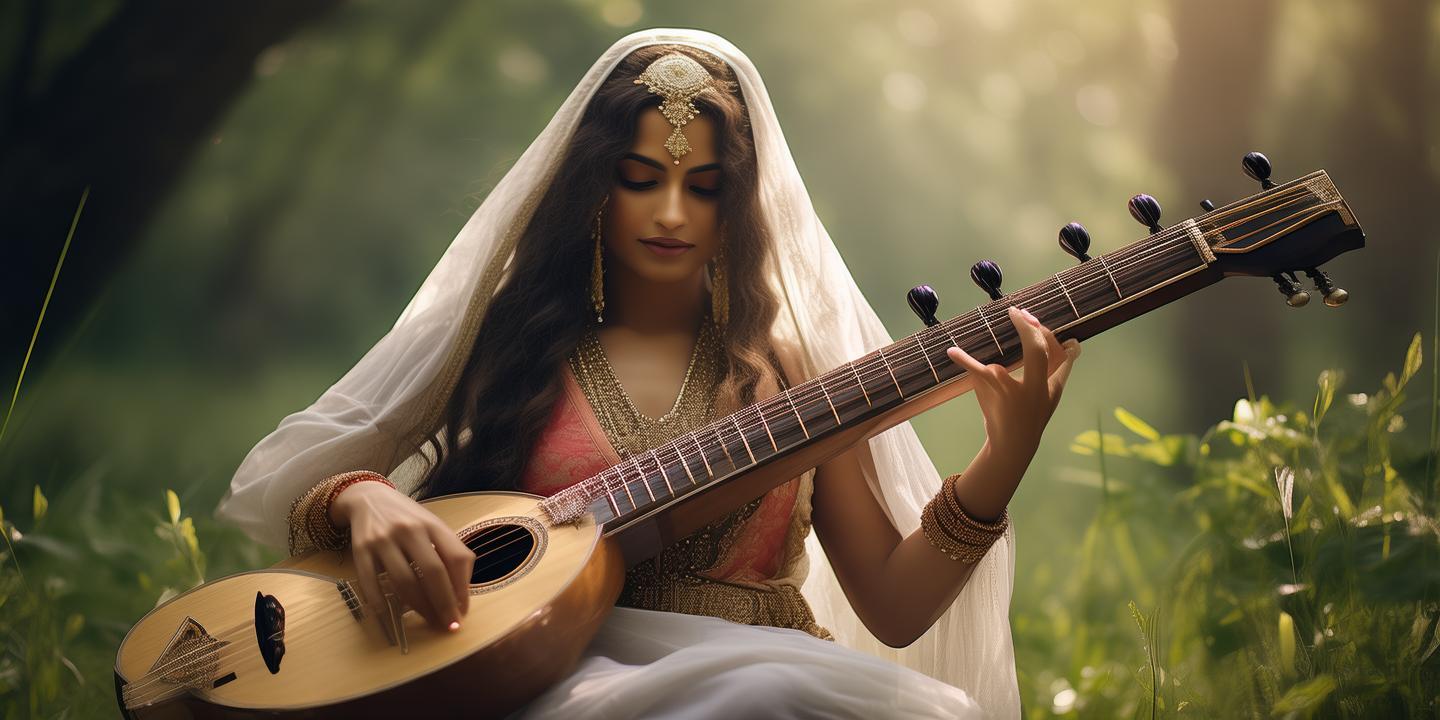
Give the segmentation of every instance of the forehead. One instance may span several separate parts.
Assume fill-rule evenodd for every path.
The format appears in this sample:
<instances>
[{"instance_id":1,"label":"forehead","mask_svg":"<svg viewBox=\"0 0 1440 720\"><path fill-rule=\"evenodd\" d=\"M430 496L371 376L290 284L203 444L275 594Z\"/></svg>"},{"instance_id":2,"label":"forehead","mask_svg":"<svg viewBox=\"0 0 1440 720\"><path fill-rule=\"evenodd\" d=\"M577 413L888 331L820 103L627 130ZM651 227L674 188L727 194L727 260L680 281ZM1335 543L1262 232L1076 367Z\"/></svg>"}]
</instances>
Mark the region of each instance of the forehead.
<instances>
[{"instance_id":1,"label":"forehead","mask_svg":"<svg viewBox=\"0 0 1440 720\"><path fill-rule=\"evenodd\" d=\"M681 129L691 148L689 152L681 157L679 166L674 165L674 158L664 146L674 128L659 110L657 101L656 105L641 111L631 151L660 161L668 167L675 167L682 171L692 167L716 162L715 123L705 116L704 110Z\"/></svg>"}]
</instances>

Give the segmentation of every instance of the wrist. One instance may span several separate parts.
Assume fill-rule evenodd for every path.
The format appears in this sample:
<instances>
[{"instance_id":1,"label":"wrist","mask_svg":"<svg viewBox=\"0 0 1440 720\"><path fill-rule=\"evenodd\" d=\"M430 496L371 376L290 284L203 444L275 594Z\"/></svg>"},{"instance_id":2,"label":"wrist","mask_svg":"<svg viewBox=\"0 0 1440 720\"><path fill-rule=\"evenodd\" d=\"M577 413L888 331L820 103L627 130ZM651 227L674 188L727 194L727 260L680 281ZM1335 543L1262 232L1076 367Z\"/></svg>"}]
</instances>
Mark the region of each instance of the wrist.
<instances>
[{"instance_id":1,"label":"wrist","mask_svg":"<svg viewBox=\"0 0 1440 720\"><path fill-rule=\"evenodd\" d=\"M367 471L361 471L353 473L346 473L340 481L330 491L324 503L326 516L332 526L338 529L343 529L349 527L352 508L370 492L384 492L388 489L393 489L394 485L381 474Z\"/></svg>"}]
</instances>

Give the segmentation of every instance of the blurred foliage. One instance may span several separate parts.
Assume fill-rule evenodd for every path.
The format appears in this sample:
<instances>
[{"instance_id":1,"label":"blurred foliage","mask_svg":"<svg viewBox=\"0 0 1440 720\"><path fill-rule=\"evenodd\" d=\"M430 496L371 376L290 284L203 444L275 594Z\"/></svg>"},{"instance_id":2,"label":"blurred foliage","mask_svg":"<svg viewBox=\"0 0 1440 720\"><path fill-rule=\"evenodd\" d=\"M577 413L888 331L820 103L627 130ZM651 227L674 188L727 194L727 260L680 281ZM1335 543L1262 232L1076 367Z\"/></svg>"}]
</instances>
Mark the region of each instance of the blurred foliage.
<instances>
[{"instance_id":1,"label":"blurred foliage","mask_svg":"<svg viewBox=\"0 0 1440 720\"><path fill-rule=\"evenodd\" d=\"M1232 417L1199 436L1164 435L1121 407L1114 412L1125 433L1090 430L1075 437L1071 451L1096 459L1095 484L1103 498L1078 547L1058 548L1051 562L1076 569L1032 614L1016 607L1015 636L1028 717L1434 717L1440 705L1440 536L1432 474L1436 448L1407 434L1406 412L1435 413L1436 396L1408 402L1406 394L1422 365L1422 340L1415 335L1398 374L1388 374L1375 392L1344 393L1340 372L1321 372L1313 403L1278 405L1265 396L1238 400Z\"/></svg>"},{"instance_id":2,"label":"blurred foliage","mask_svg":"<svg viewBox=\"0 0 1440 720\"><path fill-rule=\"evenodd\" d=\"M199 545L193 518L183 515L178 495L168 489L163 496L165 514L158 513L159 502L141 504L104 487L109 475L102 466L69 483L53 501L36 484L28 519L0 509L0 531L6 540L0 558L0 692L0 715L7 717L98 717L116 714L112 670L119 642L134 621L154 606L204 581L205 555Z\"/></svg>"}]
</instances>

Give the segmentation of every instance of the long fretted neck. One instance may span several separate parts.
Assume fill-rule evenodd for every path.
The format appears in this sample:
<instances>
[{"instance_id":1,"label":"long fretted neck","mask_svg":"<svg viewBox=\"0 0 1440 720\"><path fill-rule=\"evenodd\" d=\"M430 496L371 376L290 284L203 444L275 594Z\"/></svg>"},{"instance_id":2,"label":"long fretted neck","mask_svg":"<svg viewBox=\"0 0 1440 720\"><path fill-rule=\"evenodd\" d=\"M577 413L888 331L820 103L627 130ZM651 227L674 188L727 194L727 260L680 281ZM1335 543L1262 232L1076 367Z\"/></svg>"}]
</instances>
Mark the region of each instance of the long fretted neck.
<instances>
[{"instance_id":1,"label":"long fretted neck","mask_svg":"<svg viewBox=\"0 0 1440 720\"><path fill-rule=\"evenodd\" d=\"M590 511L610 534L667 509L681 501L832 434L873 419L962 376L964 371L947 358L946 349L957 345L983 363L1013 364L1021 358L1020 340L1006 313L1009 306L1026 308L1061 339L1088 337L1221 279L1214 254L1239 241L1266 242L1293 227L1338 209L1322 190L1330 184L1322 170L1255 197L1228 205L1057 273L1047 279L926 328L771 397L631 458L544 501L541 505L554 523L568 522Z\"/></svg>"}]
</instances>

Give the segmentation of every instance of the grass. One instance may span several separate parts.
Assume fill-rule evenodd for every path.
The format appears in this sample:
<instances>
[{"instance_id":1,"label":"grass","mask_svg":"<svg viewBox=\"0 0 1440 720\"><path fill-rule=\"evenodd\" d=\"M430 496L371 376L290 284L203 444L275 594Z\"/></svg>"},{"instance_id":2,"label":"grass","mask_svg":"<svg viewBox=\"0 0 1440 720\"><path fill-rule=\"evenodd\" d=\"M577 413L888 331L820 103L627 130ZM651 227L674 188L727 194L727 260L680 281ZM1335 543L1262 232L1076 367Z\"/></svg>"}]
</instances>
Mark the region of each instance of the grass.
<instances>
[{"instance_id":1,"label":"grass","mask_svg":"<svg viewBox=\"0 0 1440 720\"><path fill-rule=\"evenodd\" d=\"M1237 401L1233 415L1199 436L1164 435L1120 407L1114 414L1129 435L1089 431L1074 439L1073 452L1095 458L1105 495L1078 551L1076 577L1061 589L1049 622L1015 623L1017 652L1030 677L1065 679L1026 687L1027 717L1434 717L1440 692L1440 609L1434 598L1440 583L1440 531L1431 490L1436 448L1434 424L1423 442L1412 439L1405 413L1419 411L1435 419L1437 394L1433 387L1424 402L1409 401L1406 394L1422 366L1422 336L1415 334L1396 373L1389 373L1372 393L1344 393L1340 372L1327 371L1318 378L1316 396L1302 408L1257 396ZM1115 630L1122 612L1140 631L1140 640ZM1112 681L1123 672L1130 682Z\"/></svg>"}]
</instances>

